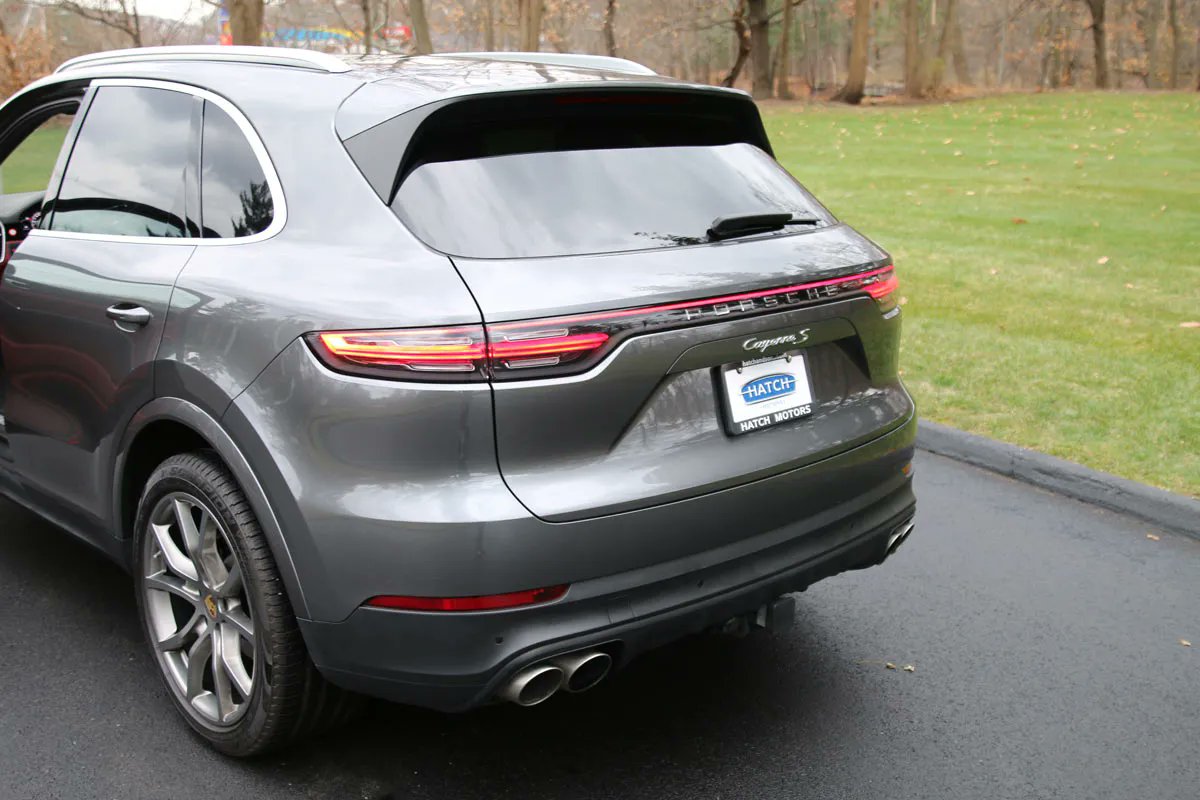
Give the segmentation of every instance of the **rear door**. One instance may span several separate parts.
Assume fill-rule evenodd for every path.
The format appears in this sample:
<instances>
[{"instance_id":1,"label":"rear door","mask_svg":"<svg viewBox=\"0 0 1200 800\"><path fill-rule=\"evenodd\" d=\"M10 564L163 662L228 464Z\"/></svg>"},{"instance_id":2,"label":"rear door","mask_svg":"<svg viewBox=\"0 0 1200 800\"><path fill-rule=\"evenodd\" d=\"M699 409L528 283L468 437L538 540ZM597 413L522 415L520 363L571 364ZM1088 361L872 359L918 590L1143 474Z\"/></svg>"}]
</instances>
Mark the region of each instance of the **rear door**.
<instances>
[{"instance_id":1,"label":"rear door","mask_svg":"<svg viewBox=\"0 0 1200 800\"><path fill-rule=\"evenodd\" d=\"M167 88L98 82L85 106L84 117L63 172L59 191L38 225L12 256L0 287L0 320L6 393L4 409L12 459L23 483L95 520L105 521L111 500L110 465L115 437L135 411L153 397L152 362L157 352L174 280L193 252L198 229L194 222L198 102L191 94Z\"/></svg>"},{"instance_id":2,"label":"rear door","mask_svg":"<svg viewBox=\"0 0 1200 800\"><path fill-rule=\"evenodd\" d=\"M752 126L715 125L709 116L721 110L668 104L666 111L641 94L628 103L587 100L588 114L579 115L571 98L558 99L554 115L500 118L440 137L433 117L414 138L419 149L406 155L392 209L420 239L451 256L483 312L491 352L499 460L506 482L526 507L545 520L568 521L638 509L727 489L809 464L883 435L906 421L914 409L896 374L899 322L894 276L887 253L836 220L771 158ZM774 213L779 220L724 238L715 219ZM821 499L832 505L863 490L847 484Z\"/></svg>"}]
</instances>

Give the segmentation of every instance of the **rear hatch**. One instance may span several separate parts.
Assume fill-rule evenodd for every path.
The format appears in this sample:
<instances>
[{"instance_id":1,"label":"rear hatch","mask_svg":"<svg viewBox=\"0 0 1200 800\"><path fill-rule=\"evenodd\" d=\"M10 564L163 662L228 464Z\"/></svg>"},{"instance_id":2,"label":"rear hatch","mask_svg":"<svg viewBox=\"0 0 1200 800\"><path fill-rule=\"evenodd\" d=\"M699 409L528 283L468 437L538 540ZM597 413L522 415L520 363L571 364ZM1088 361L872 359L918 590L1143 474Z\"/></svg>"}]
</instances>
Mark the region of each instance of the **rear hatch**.
<instances>
[{"instance_id":1,"label":"rear hatch","mask_svg":"<svg viewBox=\"0 0 1200 800\"><path fill-rule=\"evenodd\" d=\"M773 160L750 101L730 95L666 95L642 92L543 93L500 106L467 102L425 119L403 158L391 204L400 219L428 245L450 256L479 305L491 350L497 448L501 471L512 492L536 515L549 521L571 521L645 508L737 486L804 466L880 436L910 418L913 407L897 376L899 316L888 254L834 218ZM829 497L830 506L862 489L848 485Z\"/></svg>"}]
</instances>

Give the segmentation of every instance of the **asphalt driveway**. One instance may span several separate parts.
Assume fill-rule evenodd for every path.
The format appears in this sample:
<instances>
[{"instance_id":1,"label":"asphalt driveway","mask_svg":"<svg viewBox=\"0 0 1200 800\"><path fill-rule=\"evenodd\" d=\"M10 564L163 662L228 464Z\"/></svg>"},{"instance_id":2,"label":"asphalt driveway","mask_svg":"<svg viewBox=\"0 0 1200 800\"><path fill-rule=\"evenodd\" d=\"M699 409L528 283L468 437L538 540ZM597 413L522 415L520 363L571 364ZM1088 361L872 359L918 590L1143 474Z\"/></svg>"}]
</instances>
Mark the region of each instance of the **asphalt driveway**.
<instances>
[{"instance_id":1,"label":"asphalt driveway","mask_svg":"<svg viewBox=\"0 0 1200 800\"><path fill-rule=\"evenodd\" d=\"M591 694L557 698L538 708L497 707L462 716L446 716L379 704L355 725L274 758L240 764L212 754L176 719L143 648L129 579L99 556L9 503L0 502L0 798L453 798L954 798L1200 798L1200 543L932 455L917 461L918 523L914 537L882 568L840 576L799 595L799 619L790 634L735 640L699 638L650 654Z\"/></svg>"}]
</instances>

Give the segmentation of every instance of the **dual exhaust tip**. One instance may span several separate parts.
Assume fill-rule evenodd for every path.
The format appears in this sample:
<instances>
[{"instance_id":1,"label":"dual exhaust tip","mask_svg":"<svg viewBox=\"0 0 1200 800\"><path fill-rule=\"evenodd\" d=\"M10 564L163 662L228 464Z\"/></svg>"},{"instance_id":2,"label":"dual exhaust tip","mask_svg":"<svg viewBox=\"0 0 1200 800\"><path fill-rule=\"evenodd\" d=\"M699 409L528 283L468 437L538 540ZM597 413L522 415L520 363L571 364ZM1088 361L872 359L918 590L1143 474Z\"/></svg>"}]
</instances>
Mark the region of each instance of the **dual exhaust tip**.
<instances>
[{"instance_id":1,"label":"dual exhaust tip","mask_svg":"<svg viewBox=\"0 0 1200 800\"><path fill-rule=\"evenodd\" d=\"M891 556L905 541L914 529L914 522L910 520L899 526L891 535L888 540L885 551L884 558Z\"/></svg>"},{"instance_id":2,"label":"dual exhaust tip","mask_svg":"<svg viewBox=\"0 0 1200 800\"><path fill-rule=\"evenodd\" d=\"M533 706L545 701L561 689L571 693L583 692L599 684L608 674L612 665L612 656L602 651L585 651L561 656L524 669L507 682L499 692L499 697L525 707Z\"/></svg>"}]
</instances>

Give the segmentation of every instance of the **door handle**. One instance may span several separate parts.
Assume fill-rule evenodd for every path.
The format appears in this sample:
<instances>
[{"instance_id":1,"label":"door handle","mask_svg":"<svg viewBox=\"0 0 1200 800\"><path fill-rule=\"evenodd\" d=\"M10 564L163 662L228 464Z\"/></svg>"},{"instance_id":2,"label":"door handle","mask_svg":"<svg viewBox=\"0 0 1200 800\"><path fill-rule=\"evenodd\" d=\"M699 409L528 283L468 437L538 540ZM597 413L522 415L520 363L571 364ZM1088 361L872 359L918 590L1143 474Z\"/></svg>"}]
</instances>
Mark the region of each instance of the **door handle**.
<instances>
[{"instance_id":1,"label":"door handle","mask_svg":"<svg viewBox=\"0 0 1200 800\"><path fill-rule=\"evenodd\" d=\"M118 303L107 308L106 313L107 317L120 324L143 326L150 322L152 315L146 308L129 303Z\"/></svg>"}]
</instances>

